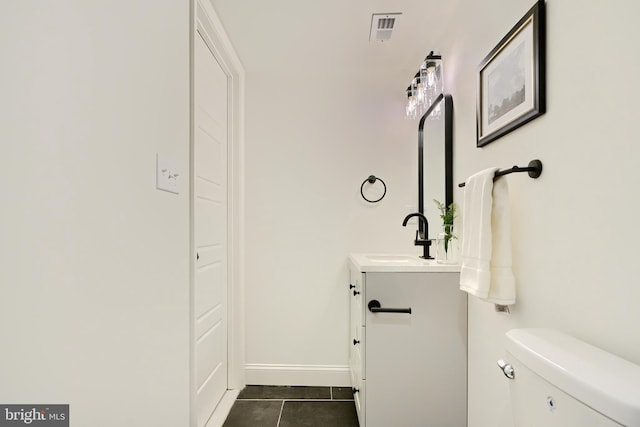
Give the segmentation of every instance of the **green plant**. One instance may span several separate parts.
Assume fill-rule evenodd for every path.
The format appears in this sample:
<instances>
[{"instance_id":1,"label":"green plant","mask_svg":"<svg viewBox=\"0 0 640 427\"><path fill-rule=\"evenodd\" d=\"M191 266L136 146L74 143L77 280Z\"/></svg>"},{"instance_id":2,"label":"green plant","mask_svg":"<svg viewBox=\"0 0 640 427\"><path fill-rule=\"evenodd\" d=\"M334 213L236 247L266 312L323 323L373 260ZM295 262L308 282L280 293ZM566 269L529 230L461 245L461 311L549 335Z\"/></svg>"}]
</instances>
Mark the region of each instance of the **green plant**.
<instances>
[{"instance_id":1,"label":"green plant","mask_svg":"<svg viewBox=\"0 0 640 427\"><path fill-rule=\"evenodd\" d=\"M454 220L457 215L457 207L455 203L451 203L448 207L441 202L433 198L433 200L440 212L440 216L443 222L444 239L444 243L445 251L447 251L449 242L452 239L456 239L457 237L453 232L453 228Z\"/></svg>"}]
</instances>

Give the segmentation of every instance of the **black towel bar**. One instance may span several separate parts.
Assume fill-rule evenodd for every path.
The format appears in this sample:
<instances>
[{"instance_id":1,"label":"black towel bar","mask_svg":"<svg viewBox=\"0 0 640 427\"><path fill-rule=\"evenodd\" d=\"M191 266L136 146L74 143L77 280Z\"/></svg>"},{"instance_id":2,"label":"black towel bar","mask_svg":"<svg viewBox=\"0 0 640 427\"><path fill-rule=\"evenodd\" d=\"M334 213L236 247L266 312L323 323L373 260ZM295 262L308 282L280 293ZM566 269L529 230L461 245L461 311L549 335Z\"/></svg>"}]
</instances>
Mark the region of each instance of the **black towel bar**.
<instances>
[{"instance_id":1,"label":"black towel bar","mask_svg":"<svg viewBox=\"0 0 640 427\"><path fill-rule=\"evenodd\" d=\"M494 179L501 176L516 172L528 172L529 177L533 178L537 178L541 175L542 169L542 162L536 159L529 162L528 166L526 167L513 166L512 168L503 170L498 170L495 174ZM464 187L465 183L458 183L458 187Z\"/></svg>"}]
</instances>

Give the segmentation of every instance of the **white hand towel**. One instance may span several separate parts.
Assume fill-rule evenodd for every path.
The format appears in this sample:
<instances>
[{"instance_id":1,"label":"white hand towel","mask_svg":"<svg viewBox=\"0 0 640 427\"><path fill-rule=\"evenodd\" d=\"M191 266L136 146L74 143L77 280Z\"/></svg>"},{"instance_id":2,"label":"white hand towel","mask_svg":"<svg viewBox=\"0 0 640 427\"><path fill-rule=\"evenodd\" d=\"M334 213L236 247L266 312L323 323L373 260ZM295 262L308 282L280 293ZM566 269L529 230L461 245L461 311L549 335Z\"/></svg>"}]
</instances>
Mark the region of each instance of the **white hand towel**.
<instances>
[{"instance_id":1,"label":"white hand towel","mask_svg":"<svg viewBox=\"0 0 640 427\"><path fill-rule=\"evenodd\" d=\"M510 203L507 179L502 178L495 181L493 185L492 218L492 252L490 266L490 275L491 279L489 293L486 299L489 302L500 305L510 305L515 303L516 294L515 279L512 269L512 260L510 226Z\"/></svg>"},{"instance_id":2,"label":"white hand towel","mask_svg":"<svg viewBox=\"0 0 640 427\"><path fill-rule=\"evenodd\" d=\"M462 264L460 278L461 289L473 295L495 304L506 305L515 303L515 280L511 268L510 219L508 188L506 180L500 179L494 185L493 178L498 168L489 168L475 174L468 179L465 185L463 216L462 251Z\"/></svg>"},{"instance_id":3,"label":"white hand towel","mask_svg":"<svg viewBox=\"0 0 640 427\"><path fill-rule=\"evenodd\" d=\"M461 253L462 263L460 277L461 289L480 298L485 298L489 295L490 280L491 236L491 217L493 178L497 168L491 168L479 172L469 177L465 184L463 214L462 246Z\"/></svg>"}]
</instances>

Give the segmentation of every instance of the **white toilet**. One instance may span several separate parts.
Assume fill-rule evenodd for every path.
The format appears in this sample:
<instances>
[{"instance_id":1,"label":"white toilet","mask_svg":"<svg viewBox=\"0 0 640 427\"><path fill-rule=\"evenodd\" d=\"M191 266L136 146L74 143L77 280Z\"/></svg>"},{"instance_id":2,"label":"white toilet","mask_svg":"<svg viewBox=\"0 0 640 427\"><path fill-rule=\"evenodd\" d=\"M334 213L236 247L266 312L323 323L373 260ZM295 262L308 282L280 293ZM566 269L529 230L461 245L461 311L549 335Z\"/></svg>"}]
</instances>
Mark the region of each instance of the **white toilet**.
<instances>
[{"instance_id":1,"label":"white toilet","mask_svg":"<svg viewBox=\"0 0 640 427\"><path fill-rule=\"evenodd\" d=\"M509 379L511 400L515 427L604 427L615 426L640 427L640 366L634 364L558 331L547 329L514 329L506 333L507 361L499 360L498 364Z\"/></svg>"}]
</instances>

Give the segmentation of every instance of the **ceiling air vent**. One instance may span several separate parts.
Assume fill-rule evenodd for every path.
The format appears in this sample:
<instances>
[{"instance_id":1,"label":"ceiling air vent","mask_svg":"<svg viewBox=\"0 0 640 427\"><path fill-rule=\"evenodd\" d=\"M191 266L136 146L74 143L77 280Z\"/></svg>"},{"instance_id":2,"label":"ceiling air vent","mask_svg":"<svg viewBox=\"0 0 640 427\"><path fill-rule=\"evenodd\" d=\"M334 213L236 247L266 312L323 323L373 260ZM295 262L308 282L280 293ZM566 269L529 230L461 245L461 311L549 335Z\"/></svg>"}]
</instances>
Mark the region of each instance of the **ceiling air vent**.
<instances>
[{"instance_id":1,"label":"ceiling air vent","mask_svg":"<svg viewBox=\"0 0 640 427\"><path fill-rule=\"evenodd\" d=\"M390 13L388 14L373 14L372 16L369 40L371 42L383 42L388 40L391 38L392 32L398 22L398 20L402 14L400 13Z\"/></svg>"}]
</instances>

